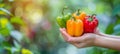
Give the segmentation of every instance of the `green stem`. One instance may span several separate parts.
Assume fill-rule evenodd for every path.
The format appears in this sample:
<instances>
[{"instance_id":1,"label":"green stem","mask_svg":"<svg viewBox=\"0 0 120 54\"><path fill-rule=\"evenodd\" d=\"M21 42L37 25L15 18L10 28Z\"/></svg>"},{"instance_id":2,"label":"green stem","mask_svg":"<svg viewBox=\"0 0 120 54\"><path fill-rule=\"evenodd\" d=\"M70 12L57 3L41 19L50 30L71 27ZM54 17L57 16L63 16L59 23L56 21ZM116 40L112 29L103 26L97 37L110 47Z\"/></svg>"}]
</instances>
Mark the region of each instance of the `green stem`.
<instances>
[{"instance_id":1,"label":"green stem","mask_svg":"<svg viewBox=\"0 0 120 54\"><path fill-rule=\"evenodd\" d=\"M90 18L87 19L91 22L92 20L93 22L93 18L90 17Z\"/></svg>"},{"instance_id":2,"label":"green stem","mask_svg":"<svg viewBox=\"0 0 120 54\"><path fill-rule=\"evenodd\" d=\"M77 15L81 14L80 13L80 9L77 10Z\"/></svg>"},{"instance_id":3,"label":"green stem","mask_svg":"<svg viewBox=\"0 0 120 54\"><path fill-rule=\"evenodd\" d=\"M73 20L76 21L75 17L72 17Z\"/></svg>"},{"instance_id":4,"label":"green stem","mask_svg":"<svg viewBox=\"0 0 120 54\"><path fill-rule=\"evenodd\" d=\"M64 16L64 12L66 8L67 10L67 7L64 7L62 11L62 15Z\"/></svg>"},{"instance_id":5,"label":"green stem","mask_svg":"<svg viewBox=\"0 0 120 54\"><path fill-rule=\"evenodd\" d=\"M96 14L92 14L92 16L87 20L92 21L93 21L93 16L96 16Z\"/></svg>"},{"instance_id":6,"label":"green stem","mask_svg":"<svg viewBox=\"0 0 120 54\"><path fill-rule=\"evenodd\" d=\"M78 14L80 10L81 9L78 9Z\"/></svg>"},{"instance_id":7,"label":"green stem","mask_svg":"<svg viewBox=\"0 0 120 54\"><path fill-rule=\"evenodd\" d=\"M96 16L96 14L92 14L91 18L94 16Z\"/></svg>"}]
</instances>

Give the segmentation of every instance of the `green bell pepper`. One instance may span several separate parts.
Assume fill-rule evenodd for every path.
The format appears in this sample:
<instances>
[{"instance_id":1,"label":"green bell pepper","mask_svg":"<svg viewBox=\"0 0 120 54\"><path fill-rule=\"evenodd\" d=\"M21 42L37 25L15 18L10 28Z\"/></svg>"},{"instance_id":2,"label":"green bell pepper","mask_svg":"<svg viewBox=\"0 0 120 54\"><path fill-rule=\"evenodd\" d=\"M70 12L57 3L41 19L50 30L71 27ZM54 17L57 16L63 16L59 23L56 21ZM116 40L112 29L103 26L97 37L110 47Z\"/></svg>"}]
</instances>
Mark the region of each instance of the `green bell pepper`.
<instances>
[{"instance_id":1,"label":"green bell pepper","mask_svg":"<svg viewBox=\"0 0 120 54\"><path fill-rule=\"evenodd\" d=\"M66 15L61 17L57 17L56 19L58 24L61 28L66 28L66 22L69 18L70 20L71 14L69 13Z\"/></svg>"},{"instance_id":2,"label":"green bell pepper","mask_svg":"<svg viewBox=\"0 0 120 54\"><path fill-rule=\"evenodd\" d=\"M72 14L71 16L71 13L67 13L65 16L64 11L64 10L68 8L66 7L64 7L62 11L62 16L61 17L57 17L56 19L58 24L61 28L66 28L66 21L71 18Z\"/></svg>"},{"instance_id":3,"label":"green bell pepper","mask_svg":"<svg viewBox=\"0 0 120 54\"><path fill-rule=\"evenodd\" d=\"M58 25L62 28L66 27L65 26L64 20L63 17L58 17L56 18Z\"/></svg>"}]
</instances>

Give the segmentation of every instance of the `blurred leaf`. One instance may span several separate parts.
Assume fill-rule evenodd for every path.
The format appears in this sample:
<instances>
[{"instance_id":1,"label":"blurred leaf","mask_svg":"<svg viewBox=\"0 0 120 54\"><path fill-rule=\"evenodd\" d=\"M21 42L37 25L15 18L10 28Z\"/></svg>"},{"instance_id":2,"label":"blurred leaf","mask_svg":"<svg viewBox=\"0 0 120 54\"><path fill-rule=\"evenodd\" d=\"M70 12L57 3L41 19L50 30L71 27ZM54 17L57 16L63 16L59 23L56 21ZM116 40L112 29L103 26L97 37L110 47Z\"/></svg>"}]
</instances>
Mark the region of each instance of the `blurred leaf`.
<instances>
[{"instance_id":1,"label":"blurred leaf","mask_svg":"<svg viewBox=\"0 0 120 54\"><path fill-rule=\"evenodd\" d=\"M11 44L9 42L5 41L3 43L2 41L2 46L7 49L10 50Z\"/></svg>"},{"instance_id":2,"label":"blurred leaf","mask_svg":"<svg viewBox=\"0 0 120 54\"><path fill-rule=\"evenodd\" d=\"M0 34L4 36L9 36L10 31L9 30L8 28L4 28L0 29Z\"/></svg>"},{"instance_id":3,"label":"blurred leaf","mask_svg":"<svg viewBox=\"0 0 120 54\"><path fill-rule=\"evenodd\" d=\"M107 27L105 32L108 34L112 34L114 32L113 27L114 29L114 24L109 24Z\"/></svg>"},{"instance_id":4,"label":"blurred leaf","mask_svg":"<svg viewBox=\"0 0 120 54\"><path fill-rule=\"evenodd\" d=\"M88 51L89 54L103 54L103 50L99 47L94 47L89 50Z\"/></svg>"},{"instance_id":5,"label":"blurred leaf","mask_svg":"<svg viewBox=\"0 0 120 54\"><path fill-rule=\"evenodd\" d=\"M96 13L102 13L106 10L105 9L107 6L105 8L104 3L98 3L96 6Z\"/></svg>"},{"instance_id":6,"label":"blurred leaf","mask_svg":"<svg viewBox=\"0 0 120 54\"><path fill-rule=\"evenodd\" d=\"M112 53L117 51L115 50L109 49L109 50L107 51Z\"/></svg>"},{"instance_id":7,"label":"blurred leaf","mask_svg":"<svg viewBox=\"0 0 120 54\"><path fill-rule=\"evenodd\" d=\"M114 27L114 31L120 31L120 24L119 24Z\"/></svg>"},{"instance_id":8,"label":"blurred leaf","mask_svg":"<svg viewBox=\"0 0 120 54\"><path fill-rule=\"evenodd\" d=\"M6 5L4 3L0 3L0 8L4 7Z\"/></svg>"},{"instance_id":9,"label":"blurred leaf","mask_svg":"<svg viewBox=\"0 0 120 54\"><path fill-rule=\"evenodd\" d=\"M120 24L120 18L118 19L117 17L116 24Z\"/></svg>"},{"instance_id":10,"label":"blurred leaf","mask_svg":"<svg viewBox=\"0 0 120 54\"><path fill-rule=\"evenodd\" d=\"M11 24L9 22L7 18L1 18L0 21L0 34L4 36L9 36L10 32L13 28Z\"/></svg>"},{"instance_id":11,"label":"blurred leaf","mask_svg":"<svg viewBox=\"0 0 120 54\"><path fill-rule=\"evenodd\" d=\"M10 30L8 31L12 31L13 29L13 28L12 24L8 23L6 27Z\"/></svg>"},{"instance_id":12,"label":"blurred leaf","mask_svg":"<svg viewBox=\"0 0 120 54\"><path fill-rule=\"evenodd\" d=\"M7 0L10 2L14 2L16 0Z\"/></svg>"},{"instance_id":13,"label":"blurred leaf","mask_svg":"<svg viewBox=\"0 0 120 54\"><path fill-rule=\"evenodd\" d=\"M12 17L10 20L11 23L15 23L20 25L24 25L24 22L21 18L17 17Z\"/></svg>"},{"instance_id":14,"label":"blurred leaf","mask_svg":"<svg viewBox=\"0 0 120 54\"><path fill-rule=\"evenodd\" d=\"M102 54L103 52L100 48L96 47L94 47L94 53L98 54Z\"/></svg>"},{"instance_id":15,"label":"blurred leaf","mask_svg":"<svg viewBox=\"0 0 120 54\"><path fill-rule=\"evenodd\" d=\"M3 48L7 51L7 54L10 54L13 53L11 54L16 53L18 54L20 50L20 48L16 48L12 46L11 45L8 41L4 41L2 44Z\"/></svg>"},{"instance_id":16,"label":"blurred leaf","mask_svg":"<svg viewBox=\"0 0 120 54\"><path fill-rule=\"evenodd\" d=\"M116 35L120 35L120 31L119 32L115 32L112 34Z\"/></svg>"},{"instance_id":17,"label":"blurred leaf","mask_svg":"<svg viewBox=\"0 0 120 54\"><path fill-rule=\"evenodd\" d=\"M30 50L23 48L22 50L22 54L33 54Z\"/></svg>"},{"instance_id":18,"label":"blurred leaf","mask_svg":"<svg viewBox=\"0 0 120 54\"><path fill-rule=\"evenodd\" d=\"M116 14L120 13L120 5L119 5L115 6L115 7L112 12L114 13L112 13L115 17Z\"/></svg>"},{"instance_id":19,"label":"blurred leaf","mask_svg":"<svg viewBox=\"0 0 120 54\"><path fill-rule=\"evenodd\" d=\"M0 45L4 40L5 42L5 39L0 33Z\"/></svg>"},{"instance_id":20,"label":"blurred leaf","mask_svg":"<svg viewBox=\"0 0 120 54\"><path fill-rule=\"evenodd\" d=\"M20 49L18 48L12 47L11 49L11 53L14 54L20 54Z\"/></svg>"},{"instance_id":21,"label":"blurred leaf","mask_svg":"<svg viewBox=\"0 0 120 54\"><path fill-rule=\"evenodd\" d=\"M10 35L18 41L20 42L22 39L22 35L19 31L15 30L13 31L12 32L11 30Z\"/></svg>"},{"instance_id":22,"label":"blurred leaf","mask_svg":"<svg viewBox=\"0 0 120 54\"><path fill-rule=\"evenodd\" d=\"M114 5L115 6L120 4L120 0L112 0Z\"/></svg>"},{"instance_id":23,"label":"blurred leaf","mask_svg":"<svg viewBox=\"0 0 120 54\"><path fill-rule=\"evenodd\" d=\"M0 10L0 15L6 15L6 13L5 12Z\"/></svg>"},{"instance_id":24,"label":"blurred leaf","mask_svg":"<svg viewBox=\"0 0 120 54\"><path fill-rule=\"evenodd\" d=\"M15 39L14 42L15 48L21 49L19 48L21 48L21 44L20 46L21 43L18 43Z\"/></svg>"},{"instance_id":25,"label":"blurred leaf","mask_svg":"<svg viewBox=\"0 0 120 54\"><path fill-rule=\"evenodd\" d=\"M120 33L120 24L119 24L115 26L114 29L114 33L113 34L119 35Z\"/></svg>"},{"instance_id":26,"label":"blurred leaf","mask_svg":"<svg viewBox=\"0 0 120 54\"><path fill-rule=\"evenodd\" d=\"M1 11L6 12L4 13L11 15L9 16L13 16L13 14L8 11L8 10L4 8L0 8Z\"/></svg>"},{"instance_id":27,"label":"blurred leaf","mask_svg":"<svg viewBox=\"0 0 120 54\"><path fill-rule=\"evenodd\" d=\"M6 18L1 18L0 20L0 24L1 28L5 28L6 27L8 23L8 19Z\"/></svg>"},{"instance_id":28,"label":"blurred leaf","mask_svg":"<svg viewBox=\"0 0 120 54\"><path fill-rule=\"evenodd\" d=\"M0 4L2 1L4 0L0 0Z\"/></svg>"}]
</instances>

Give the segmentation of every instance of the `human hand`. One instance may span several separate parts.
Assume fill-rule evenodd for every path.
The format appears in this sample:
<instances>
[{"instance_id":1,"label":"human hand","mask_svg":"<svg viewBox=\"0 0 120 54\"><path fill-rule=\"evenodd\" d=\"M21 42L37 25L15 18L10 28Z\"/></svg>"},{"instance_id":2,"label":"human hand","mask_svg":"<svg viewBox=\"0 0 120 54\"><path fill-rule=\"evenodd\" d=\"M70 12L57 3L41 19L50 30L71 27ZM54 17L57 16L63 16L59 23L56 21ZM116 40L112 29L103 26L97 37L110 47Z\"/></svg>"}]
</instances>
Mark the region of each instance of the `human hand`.
<instances>
[{"instance_id":1,"label":"human hand","mask_svg":"<svg viewBox=\"0 0 120 54\"><path fill-rule=\"evenodd\" d=\"M99 28L98 28L94 30L94 34L98 34L97 35L106 37L108 35L106 34L105 34L101 32L100 32Z\"/></svg>"},{"instance_id":2,"label":"human hand","mask_svg":"<svg viewBox=\"0 0 120 54\"><path fill-rule=\"evenodd\" d=\"M100 32L99 28L96 28L94 31L95 34L100 35L101 35L102 32Z\"/></svg>"},{"instance_id":3,"label":"human hand","mask_svg":"<svg viewBox=\"0 0 120 54\"><path fill-rule=\"evenodd\" d=\"M71 36L67 33L65 28L60 28L60 32L61 32L63 37L66 42L70 43L78 48L89 47L90 46L94 46L95 44L95 40L97 35L93 33L86 33L81 36L77 37L73 37Z\"/></svg>"}]
</instances>

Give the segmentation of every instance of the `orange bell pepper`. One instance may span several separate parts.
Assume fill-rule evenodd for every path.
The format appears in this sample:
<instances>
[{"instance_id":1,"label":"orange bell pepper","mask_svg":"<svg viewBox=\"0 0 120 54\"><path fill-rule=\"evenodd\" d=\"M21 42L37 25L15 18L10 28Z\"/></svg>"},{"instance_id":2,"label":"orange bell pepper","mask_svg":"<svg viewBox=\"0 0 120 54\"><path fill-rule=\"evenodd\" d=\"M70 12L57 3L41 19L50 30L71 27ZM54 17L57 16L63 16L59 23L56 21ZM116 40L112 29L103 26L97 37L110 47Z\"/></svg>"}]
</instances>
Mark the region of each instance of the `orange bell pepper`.
<instances>
[{"instance_id":1,"label":"orange bell pepper","mask_svg":"<svg viewBox=\"0 0 120 54\"><path fill-rule=\"evenodd\" d=\"M78 12L81 10L79 8L78 11L74 13L73 12L73 17L75 17L77 19L81 19L83 22L85 17L86 17L86 13L84 12L80 12L82 13Z\"/></svg>"},{"instance_id":2,"label":"orange bell pepper","mask_svg":"<svg viewBox=\"0 0 120 54\"><path fill-rule=\"evenodd\" d=\"M71 20L68 20L66 25L67 33L72 36L74 35L74 33L75 23L73 19L69 19Z\"/></svg>"},{"instance_id":3,"label":"orange bell pepper","mask_svg":"<svg viewBox=\"0 0 120 54\"><path fill-rule=\"evenodd\" d=\"M67 22L66 26L67 30L67 32L69 35L77 37L78 36L82 35L84 30L83 27L83 22L79 19L77 19L73 20L75 19L69 19Z\"/></svg>"}]
</instances>

